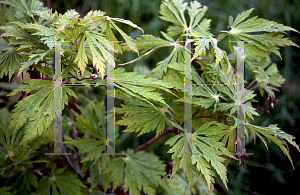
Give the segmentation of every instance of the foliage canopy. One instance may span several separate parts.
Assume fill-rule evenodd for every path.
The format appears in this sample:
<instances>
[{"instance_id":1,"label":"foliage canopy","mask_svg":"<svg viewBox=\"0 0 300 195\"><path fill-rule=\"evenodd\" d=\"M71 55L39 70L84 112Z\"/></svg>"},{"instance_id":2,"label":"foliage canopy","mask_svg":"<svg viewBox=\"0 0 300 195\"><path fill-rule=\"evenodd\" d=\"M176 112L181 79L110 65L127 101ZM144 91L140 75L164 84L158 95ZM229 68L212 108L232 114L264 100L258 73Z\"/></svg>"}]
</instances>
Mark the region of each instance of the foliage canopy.
<instances>
[{"instance_id":1,"label":"foliage canopy","mask_svg":"<svg viewBox=\"0 0 300 195\"><path fill-rule=\"evenodd\" d=\"M193 134L184 131L184 82L185 46L181 43L190 39L196 39L192 52L192 82L197 83L228 83L236 81L234 68L236 47L232 46L231 41L245 41L245 70L251 73L262 96L266 92L269 100L275 99L276 87L281 87L285 80L279 73L276 64L272 63L269 56L272 52L280 57L278 46L298 46L284 36L286 31L297 31L292 28L254 16L249 18L253 9L242 12L235 19L230 16L228 22L229 31L223 31L217 36L210 32L210 20L204 17L208 8L195 1L186 4L183 0L163 0L160 9L161 19L171 23L166 32L161 32L162 38L144 34L133 39L118 27L118 23L124 23L143 32L140 27L128 20L106 16L104 11L91 11L83 18L74 10L70 10L63 14L59 14L45 7L38 0L1 0L1 10L6 9L6 5L16 10L13 20L1 27L0 48L0 79L7 75L10 81L14 75L22 78L22 84L6 96L22 95L12 112L5 108L0 110L0 171L2 184L0 190L1 194L96 194L100 192L117 192L121 190L130 194L156 194L159 185L165 194L191 194L203 192L201 186L205 185L212 195L216 176L219 176L227 189L227 166L231 159L238 159L231 153L235 150L236 132L236 85L193 87ZM74 103L80 99L73 87L62 86L62 95L63 109L70 110L63 118L65 150L76 153L76 162L69 157L45 156L53 144L54 102L54 41L62 41L62 79L63 83L71 79L101 81L105 80L106 63L109 57L107 41L114 41L114 53L122 54L127 51L136 52L139 58L123 65L137 62L146 58L159 48L168 47L172 50L169 56L163 60L147 75L138 75L134 72L127 72L121 66L115 69L116 98L120 99L122 104L114 110L123 117L115 123L119 126L127 128L122 132L134 132L140 135L155 132L157 136L148 141L152 143L167 133L177 133L164 143L170 146L168 153L172 153L172 172L165 170L165 163L154 153L143 151L144 147L124 150L125 156L100 155L106 151L105 131L106 127L105 115L106 109L105 101L99 101L84 99L84 103L79 106ZM275 143L289 159L293 165L288 148L288 143L300 150L298 145L293 141L294 137L282 131L274 124L264 127L252 125L253 115L260 116L252 105L256 95L253 89L246 87L243 92L245 96L245 136L259 137L267 148L267 141ZM229 53L218 47L218 42L227 38ZM183 149L187 144L193 155L182 155ZM115 33L119 33L125 42L121 44L116 38ZM170 179L162 176L166 173L170 175ZM100 74L95 79L91 74ZM23 79L25 72L30 73ZM120 140L117 134L115 140ZM187 187L188 191L181 191Z\"/></svg>"}]
</instances>

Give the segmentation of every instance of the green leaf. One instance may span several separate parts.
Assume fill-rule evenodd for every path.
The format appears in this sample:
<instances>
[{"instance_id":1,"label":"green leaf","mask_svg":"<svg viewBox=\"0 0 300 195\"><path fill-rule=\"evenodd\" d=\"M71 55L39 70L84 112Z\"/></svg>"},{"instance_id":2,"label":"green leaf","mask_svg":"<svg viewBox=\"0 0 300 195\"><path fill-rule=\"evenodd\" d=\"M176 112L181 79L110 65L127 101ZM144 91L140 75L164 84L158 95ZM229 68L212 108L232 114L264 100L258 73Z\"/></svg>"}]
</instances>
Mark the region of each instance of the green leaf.
<instances>
[{"instance_id":1,"label":"green leaf","mask_svg":"<svg viewBox=\"0 0 300 195\"><path fill-rule=\"evenodd\" d=\"M86 188L83 184L77 177L76 175L70 172L64 172L64 169L54 169L54 172L52 169L51 173L51 177L46 177L44 178L39 181L38 190L37 192L40 194L48 194L50 195L50 193L58 195L60 194L63 195L81 195L81 189ZM59 189L60 193L58 193L57 188ZM50 186L52 186L52 191L50 187Z\"/></svg>"},{"instance_id":2,"label":"green leaf","mask_svg":"<svg viewBox=\"0 0 300 195\"><path fill-rule=\"evenodd\" d=\"M200 3L196 1L192 2L191 0L190 5L187 9L190 17L190 24L189 26L190 30L193 30L199 23L204 16L208 8L206 6L202 6L201 3Z\"/></svg>"},{"instance_id":3,"label":"green leaf","mask_svg":"<svg viewBox=\"0 0 300 195\"><path fill-rule=\"evenodd\" d=\"M108 20L104 23L106 23L106 36L107 40L111 41L115 41L114 46L122 55L122 50L119 44L118 45L118 41L112 31L111 28L110 23L111 25L111 20Z\"/></svg>"},{"instance_id":4,"label":"green leaf","mask_svg":"<svg viewBox=\"0 0 300 195\"><path fill-rule=\"evenodd\" d=\"M138 26L132 22L131 21L119 18L108 18L111 20L119 22L132 26L134 28L136 28L140 30L144 33L143 29Z\"/></svg>"},{"instance_id":5,"label":"green leaf","mask_svg":"<svg viewBox=\"0 0 300 195\"><path fill-rule=\"evenodd\" d=\"M11 6L15 8L26 15L30 16L31 14L29 9L25 1L26 0L8 0L4 1L0 1L0 3L6 4Z\"/></svg>"},{"instance_id":6,"label":"green leaf","mask_svg":"<svg viewBox=\"0 0 300 195\"><path fill-rule=\"evenodd\" d=\"M137 73L132 72L124 73L125 69L121 68L117 68L115 72L115 85L116 87L132 96L148 102L149 104L150 102L148 101L153 101L158 102L168 107L168 106L163 99L161 93L157 92L155 92L155 90L160 89L172 94L173 93L169 90L172 86L168 86L168 84L155 78L150 78L152 77L145 78L145 75L139 75L133 76Z\"/></svg>"},{"instance_id":7,"label":"green leaf","mask_svg":"<svg viewBox=\"0 0 300 195\"><path fill-rule=\"evenodd\" d=\"M34 188L38 188L38 180L37 176L33 173L31 169L27 169L26 171L22 172L22 173L18 179L17 178L17 183L20 180L22 180L22 183L20 187L21 193L22 194L28 194L26 193L31 192L31 186L36 187Z\"/></svg>"},{"instance_id":8,"label":"green leaf","mask_svg":"<svg viewBox=\"0 0 300 195\"><path fill-rule=\"evenodd\" d=\"M82 34L79 41L78 46L78 52L76 57L74 61L74 63L77 63L78 61L78 67L80 70L82 74L82 76L85 71L86 64L88 63L88 59L85 52L85 46L84 41L86 37L86 34Z\"/></svg>"},{"instance_id":9,"label":"green leaf","mask_svg":"<svg viewBox=\"0 0 300 195\"><path fill-rule=\"evenodd\" d=\"M216 170L221 179L227 189L227 183L226 168L224 164L225 160L224 155L233 158L232 154L225 148L223 143L217 141L220 138L212 137L208 137L202 136L204 129L208 129L215 122L211 122L202 126L192 134L186 132L184 135L179 135L175 136L170 139L165 143L171 146L171 148L167 153L173 153L172 158L174 161L175 159L172 176L176 173L176 167L180 168L184 167L184 172L187 174L189 182L189 188L192 181L193 173L188 171L192 169L190 167L194 164L196 164L197 171L204 177L208 187L209 191L211 191L213 187L214 181L214 173L212 169ZM185 150L183 148L188 147L191 153L192 154L184 154ZM179 161L179 166L177 165Z\"/></svg>"},{"instance_id":10,"label":"green leaf","mask_svg":"<svg viewBox=\"0 0 300 195\"><path fill-rule=\"evenodd\" d=\"M186 26L186 22L182 14L184 14L183 13L187 6L187 3L182 4L182 0L175 1L176 3L175 5L174 1L173 1L170 2L165 0L161 5L160 7L160 11L158 12L163 16L159 16L161 19L175 24L179 26L184 27ZM178 13L179 12L181 13Z\"/></svg>"},{"instance_id":11,"label":"green leaf","mask_svg":"<svg viewBox=\"0 0 300 195\"><path fill-rule=\"evenodd\" d=\"M18 65L22 59L20 55L18 55L11 47L11 50L9 50L3 53L2 54L0 57L0 78L3 78L3 76L9 76L9 82L12 76L16 71L18 69Z\"/></svg>"},{"instance_id":12,"label":"green leaf","mask_svg":"<svg viewBox=\"0 0 300 195\"><path fill-rule=\"evenodd\" d=\"M115 108L115 111L120 114L124 113L124 117L120 120L116 122L116 125L120 125L127 126L127 128L124 132L139 132L138 136L156 130L156 136L158 136L165 128L166 124L172 125L171 124L172 121L169 120L165 114L165 112L166 108L164 107L155 108L152 106L141 101L139 101L134 104L130 104L130 103L123 104L121 108ZM183 130L181 126L180 128Z\"/></svg>"},{"instance_id":13,"label":"green leaf","mask_svg":"<svg viewBox=\"0 0 300 195\"><path fill-rule=\"evenodd\" d=\"M90 138L84 137L82 138L78 138L77 140L65 141L64 143L76 146L78 148L79 148L81 153L84 154L88 151L88 155L80 162L93 161L94 161L100 158L102 153L104 152L106 148L106 144L103 139L99 141L100 140L95 140Z\"/></svg>"},{"instance_id":14,"label":"green leaf","mask_svg":"<svg viewBox=\"0 0 300 195\"><path fill-rule=\"evenodd\" d=\"M119 182L124 180L125 184L125 192L129 191L129 194L136 195L140 195L140 191L143 190L146 194L153 195L155 194L155 188L158 184L162 185L166 185L166 181L162 180L160 176L164 174L164 166L162 162L158 157L151 153L147 153L143 151L140 151L131 155L126 155L126 157L120 158L111 159L110 163L104 173L111 173L112 179L114 182L115 180L113 189L120 185ZM127 153L132 153L133 150L128 149Z\"/></svg>"},{"instance_id":15,"label":"green leaf","mask_svg":"<svg viewBox=\"0 0 300 195\"><path fill-rule=\"evenodd\" d=\"M32 35L49 36L54 36L58 34L58 30L54 28L49 28L37 23L32 23L34 24L29 23L31 24L26 24L22 26L22 28L27 29L32 29L38 31L32 34Z\"/></svg>"},{"instance_id":16,"label":"green leaf","mask_svg":"<svg viewBox=\"0 0 300 195\"><path fill-rule=\"evenodd\" d=\"M167 41L157 37L155 37L151 35L140 35L136 37L135 43L138 49L142 55L138 58L129 62L122 64L118 64L120 65L124 65L132 63L145 59L157 49L159 48L166 47L174 46L174 41L172 42L170 42L171 37L170 36L168 41ZM126 51L130 51L130 48L127 46L123 46L123 47Z\"/></svg>"},{"instance_id":17,"label":"green leaf","mask_svg":"<svg viewBox=\"0 0 300 195\"><path fill-rule=\"evenodd\" d=\"M281 24L263 19L256 16L246 20L246 19L254 9L250 9L239 14L231 26L231 31L222 31L234 37L236 41L246 41L245 46L245 51L251 58L255 59L257 55L264 57L268 57L268 53L272 52L281 58L280 54L276 46L298 46L287 38L284 38L284 35L281 33L285 33L285 31L290 31L299 32L293 28L285 26ZM249 34L254 33L256 34Z\"/></svg>"},{"instance_id":18,"label":"green leaf","mask_svg":"<svg viewBox=\"0 0 300 195\"><path fill-rule=\"evenodd\" d=\"M255 8L253 8L246 11L241 12L243 13L238 14L238 15L234 21L232 25L234 27L236 26L243 21L248 17L249 17L249 16L254 9Z\"/></svg>"},{"instance_id":19,"label":"green leaf","mask_svg":"<svg viewBox=\"0 0 300 195\"><path fill-rule=\"evenodd\" d=\"M7 96L15 95L19 90L25 91L28 93L38 88L43 86L44 88L37 92L19 101L13 111L12 120L9 126L9 129L14 128L18 129L25 124L28 119L30 122L26 127L26 131L22 143L32 139L36 136L42 134L42 132L50 126L51 122L54 118L54 92L53 85L52 81L47 80L35 79L28 80L22 80L30 85L23 85L17 86L19 87ZM66 93L66 87L62 87L62 94ZM67 93L74 95L68 88ZM66 99L64 97L62 101L66 103ZM62 109L64 109L64 104L62 104Z\"/></svg>"},{"instance_id":20,"label":"green leaf","mask_svg":"<svg viewBox=\"0 0 300 195\"><path fill-rule=\"evenodd\" d=\"M111 22L112 26L119 32L124 39L127 44L129 48L137 53L138 53L138 51L137 47L132 38L125 33L116 25L115 24L112 20Z\"/></svg>"},{"instance_id":21,"label":"green leaf","mask_svg":"<svg viewBox=\"0 0 300 195\"><path fill-rule=\"evenodd\" d=\"M174 62L179 62L183 60L184 58L184 49L180 46L175 46L172 52L167 58L162 61L160 61L157 65L157 66L150 72L155 74L153 75L158 78L162 78L163 74L167 71L168 64L170 64Z\"/></svg>"},{"instance_id":22,"label":"green leaf","mask_svg":"<svg viewBox=\"0 0 300 195\"><path fill-rule=\"evenodd\" d=\"M267 146L261 135L263 136L277 145L288 158L290 161L292 165L293 169L294 169L293 163L289 153L288 146L286 142L287 141L292 145L297 148L298 151L300 152L299 146L293 141L291 140L295 138L294 137L280 130L277 126L278 125L270 125L267 127L261 127L246 123L245 122L245 126L250 132L254 133L259 136L266 146L267 148Z\"/></svg>"},{"instance_id":23,"label":"green leaf","mask_svg":"<svg viewBox=\"0 0 300 195\"><path fill-rule=\"evenodd\" d=\"M0 188L0 193L3 195L12 195L11 191L10 193L9 191L10 191L12 187L8 186L5 186Z\"/></svg>"},{"instance_id":24,"label":"green leaf","mask_svg":"<svg viewBox=\"0 0 300 195\"><path fill-rule=\"evenodd\" d=\"M105 74L105 59L102 56L106 55L102 53L102 55L101 57L100 53L98 53L93 45L94 42L98 47L102 47L101 46L92 35L91 38L88 33L87 36L87 41L92 53L93 59L93 66L97 69L95 70L99 71L102 77L103 78ZM104 49L103 46L102 48ZM92 42L93 40L93 43Z\"/></svg>"}]
</instances>

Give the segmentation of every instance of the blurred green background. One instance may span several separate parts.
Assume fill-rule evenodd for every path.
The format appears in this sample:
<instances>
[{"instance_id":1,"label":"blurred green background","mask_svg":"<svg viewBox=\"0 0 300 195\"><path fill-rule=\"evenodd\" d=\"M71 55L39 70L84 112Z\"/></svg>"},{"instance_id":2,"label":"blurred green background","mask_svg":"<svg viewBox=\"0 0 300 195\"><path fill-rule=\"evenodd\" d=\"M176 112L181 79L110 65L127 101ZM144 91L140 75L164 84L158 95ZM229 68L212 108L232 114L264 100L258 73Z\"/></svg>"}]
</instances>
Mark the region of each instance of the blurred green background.
<instances>
[{"instance_id":1,"label":"blurred green background","mask_svg":"<svg viewBox=\"0 0 300 195\"><path fill-rule=\"evenodd\" d=\"M300 155L296 149L291 146L290 151L295 168L295 171L288 160L281 152L278 147L270 144L268 151L260 141L256 140L255 146L253 140L248 140L246 147L248 153L254 153L248 162L248 167L241 167L233 161L228 167L229 187L228 192L218 178L216 188L219 194L293 194L297 191L298 187L300 168ZM161 36L159 31L165 31L169 24L159 19L159 8L162 0L47 0L43 0L44 4L60 13L64 13L67 10L74 9L83 16L90 10L101 10L106 12L108 16L122 18L130 20L145 30L145 34L151 34L155 36ZM266 117L263 112L259 112L260 116L255 118L254 124L258 125L267 126L270 124L277 124L285 132L293 135L297 138L296 143L300 144L299 120L300 116L298 105L300 96L298 88L300 81L300 74L298 63L300 60L300 49L296 47L280 48L282 59L272 54L272 61L277 64L280 71L286 80L283 86L276 95L279 102L271 111L271 117ZM205 17L211 20L211 32L217 36L221 30L227 30L228 18L230 14L235 18L238 13L251 8L255 8L251 15L252 17L256 15L263 18L287 25L300 31L300 1L284 0L216 0L212 1L206 0L198 1L209 8ZM167 49L159 49L147 59L142 62L125 66L127 71L136 71L140 74L145 74L170 53ZM137 138L135 134L126 133L121 135L120 139L125 142L120 147L125 147L135 148L156 134L152 133ZM160 155L163 160L167 161L170 155L166 154L167 146L163 146L164 141L173 135L169 135L147 148L147 150L154 150L156 154ZM142 32L125 25L120 24L121 29L132 36L133 38ZM136 54L126 53L120 56L120 63L126 62L137 58ZM300 45L299 34L294 32L288 32L287 36L298 45ZM253 105L258 109L261 108L265 101L266 97L262 97L256 90L258 103ZM220 42L219 46L224 50L226 47L226 42ZM249 83L253 80L246 73L246 79ZM0 21L1 25L5 23L5 17L1 17ZM135 141L128 141L133 138ZM118 37L120 41L122 37Z\"/></svg>"}]
</instances>

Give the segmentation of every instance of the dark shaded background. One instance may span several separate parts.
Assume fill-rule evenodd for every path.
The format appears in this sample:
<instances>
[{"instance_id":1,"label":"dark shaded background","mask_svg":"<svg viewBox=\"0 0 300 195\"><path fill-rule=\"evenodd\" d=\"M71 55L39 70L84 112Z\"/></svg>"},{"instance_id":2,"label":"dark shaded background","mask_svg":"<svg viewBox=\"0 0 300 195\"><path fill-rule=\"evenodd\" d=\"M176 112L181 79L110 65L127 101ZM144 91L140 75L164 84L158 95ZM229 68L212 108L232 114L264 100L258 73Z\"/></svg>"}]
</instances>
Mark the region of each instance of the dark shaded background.
<instances>
[{"instance_id":1,"label":"dark shaded background","mask_svg":"<svg viewBox=\"0 0 300 195\"><path fill-rule=\"evenodd\" d=\"M220 194L294 194L298 188L300 168L300 155L296 149L292 147L290 149L291 156L295 167L294 171L289 161L282 153L277 146L270 144L268 151L257 138L255 146L253 140L249 140L246 146L247 152L254 153L248 163L248 167L239 167L237 163L233 162L228 166L229 187L229 191L227 191L221 181L217 180L216 188ZM160 36L160 31L164 31L168 28L168 23L159 19L159 7L162 0L58 0L54 1L50 0L43 0L44 4L61 13L73 8L83 16L89 11L98 9L105 11L107 16L122 18L130 20L144 29L145 34L151 34L155 36ZM296 142L300 144L299 120L300 116L298 107L300 94L298 88L300 81L298 63L300 60L300 49L296 47L287 47L280 49L282 57L282 61L277 56L272 55L273 62L277 63L280 71L286 80L282 88L280 88L280 93L275 92L279 102L271 112L271 116L267 117L260 111L261 116L255 118L254 124L258 125L267 126L275 123L285 132L293 135L297 138ZM210 1L208 0L198 1L209 8L205 17L212 20L211 32L217 36L221 30L227 30L227 23L229 15L236 17L238 13L251 8L255 8L251 15L252 17L256 15L263 18L287 25L300 31L300 14L299 10L300 6L300 1L284 0L218 0ZM165 58L170 52L166 49L160 49L144 61L136 64L126 66L127 71L137 71L142 74L147 72L147 68L151 69L157 65L155 64ZM154 133L141 136L138 139L135 134L123 133L120 138L123 143L119 148L136 148L147 140L155 135ZM166 161L170 159L170 155L166 153L169 147L163 145L164 141L173 135L169 135L162 139L145 150L154 150L161 158ZM119 24L122 30L134 37L142 32L125 25ZM288 32L287 36L298 45L300 45L299 34L294 32ZM136 54L127 53L120 57L120 62L126 62L135 58ZM262 97L256 90L258 103L253 105L259 109L263 104L266 97ZM226 47L226 42L220 42L219 46L224 50ZM246 80L251 82L252 80L246 72ZM118 37L120 41L122 37Z\"/></svg>"}]
</instances>

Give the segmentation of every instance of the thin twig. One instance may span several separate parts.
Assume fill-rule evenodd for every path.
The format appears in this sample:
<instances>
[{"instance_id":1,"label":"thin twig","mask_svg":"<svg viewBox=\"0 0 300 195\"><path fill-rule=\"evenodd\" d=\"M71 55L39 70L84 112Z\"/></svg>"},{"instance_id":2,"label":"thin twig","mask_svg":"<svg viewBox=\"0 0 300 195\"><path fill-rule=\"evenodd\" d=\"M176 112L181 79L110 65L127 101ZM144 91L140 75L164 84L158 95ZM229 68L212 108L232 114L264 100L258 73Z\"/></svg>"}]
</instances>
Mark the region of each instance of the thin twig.
<instances>
[{"instance_id":1,"label":"thin twig","mask_svg":"<svg viewBox=\"0 0 300 195\"><path fill-rule=\"evenodd\" d=\"M252 85L259 79L255 78L245 89L247 89Z\"/></svg>"},{"instance_id":2,"label":"thin twig","mask_svg":"<svg viewBox=\"0 0 300 195\"><path fill-rule=\"evenodd\" d=\"M155 142L159 139L168 134L169 133L176 133L174 132L178 129L176 127L172 126L168 126L163 132L156 137L154 137L143 144L139 146L139 147L134 150L134 153L138 153L136 152L143 150L147 147L154 143Z\"/></svg>"}]
</instances>

